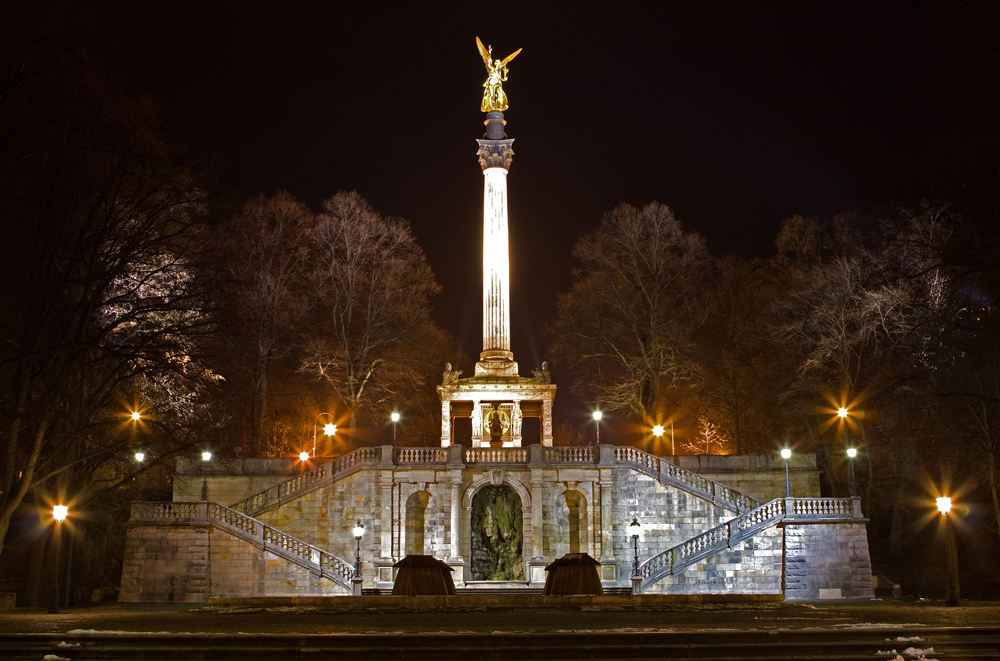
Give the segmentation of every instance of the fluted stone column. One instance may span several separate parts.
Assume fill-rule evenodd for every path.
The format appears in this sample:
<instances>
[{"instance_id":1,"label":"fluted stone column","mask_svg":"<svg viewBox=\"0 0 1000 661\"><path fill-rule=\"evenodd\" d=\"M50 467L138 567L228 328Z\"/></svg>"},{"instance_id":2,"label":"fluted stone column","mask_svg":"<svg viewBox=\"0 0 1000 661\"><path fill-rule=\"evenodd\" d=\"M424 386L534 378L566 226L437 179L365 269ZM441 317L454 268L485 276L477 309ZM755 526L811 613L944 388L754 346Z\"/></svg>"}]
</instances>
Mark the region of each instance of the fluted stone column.
<instances>
[{"instance_id":1,"label":"fluted stone column","mask_svg":"<svg viewBox=\"0 0 1000 661\"><path fill-rule=\"evenodd\" d=\"M512 139L507 139L503 129L504 123L502 113L492 112L487 115L487 138L479 140L479 161L484 174L483 273L483 350L475 370L475 376L491 375L518 376L517 367L510 348L510 292L507 188L507 176L513 156Z\"/></svg>"}]
</instances>

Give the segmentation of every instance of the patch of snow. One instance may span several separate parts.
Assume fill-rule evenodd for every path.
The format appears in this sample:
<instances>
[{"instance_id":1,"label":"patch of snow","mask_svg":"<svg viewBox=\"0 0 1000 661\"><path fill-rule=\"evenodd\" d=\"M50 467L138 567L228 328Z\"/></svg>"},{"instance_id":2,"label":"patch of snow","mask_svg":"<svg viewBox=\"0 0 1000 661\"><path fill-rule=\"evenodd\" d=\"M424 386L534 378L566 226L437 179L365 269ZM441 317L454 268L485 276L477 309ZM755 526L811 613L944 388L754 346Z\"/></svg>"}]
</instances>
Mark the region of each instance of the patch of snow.
<instances>
[{"instance_id":1,"label":"patch of snow","mask_svg":"<svg viewBox=\"0 0 1000 661\"><path fill-rule=\"evenodd\" d=\"M918 636L908 637L900 636L894 639L886 639L886 642L916 643L923 642L926 641Z\"/></svg>"},{"instance_id":2,"label":"patch of snow","mask_svg":"<svg viewBox=\"0 0 1000 661\"><path fill-rule=\"evenodd\" d=\"M52 654L47 654L42 657L42 661L71 661L70 659L56 655Z\"/></svg>"},{"instance_id":3,"label":"patch of snow","mask_svg":"<svg viewBox=\"0 0 1000 661\"><path fill-rule=\"evenodd\" d=\"M68 643L64 641L60 641L56 646L57 647L79 647L82 645L79 643Z\"/></svg>"},{"instance_id":4,"label":"patch of snow","mask_svg":"<svg viewBox=\"0 0 1000 661\"><path fill-rule=\"evenodd\" d=\"M164 631L142 631L120 630L106 630L84 629L76 629L65 632L71 635L142 635L146 634L163 635L193 635L192 632Z\"/></svg>"}]
</instances>

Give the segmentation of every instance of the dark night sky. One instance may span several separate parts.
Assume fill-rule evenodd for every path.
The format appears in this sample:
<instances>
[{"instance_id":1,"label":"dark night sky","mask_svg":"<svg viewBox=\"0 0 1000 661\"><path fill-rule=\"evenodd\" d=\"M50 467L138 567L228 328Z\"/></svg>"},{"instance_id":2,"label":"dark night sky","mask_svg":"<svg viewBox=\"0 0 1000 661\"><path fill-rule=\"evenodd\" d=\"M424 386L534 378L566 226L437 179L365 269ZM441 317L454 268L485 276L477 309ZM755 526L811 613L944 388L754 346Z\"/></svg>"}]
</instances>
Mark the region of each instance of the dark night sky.
<instances>
[{"instance_id":1,"label":"dark night sky","mask_svg":"<svg viewBox=\"0 0 1000 661\"><path fill-rule=\"evenodd\" d=\"M927 134L951 112L935 89L949 75L941 50L936 5L920 2L656 3L653 10L634 5L557 4L521 9L506 3L461 3L447 11L434 3L282 2L147 0L100 1L116 67L134 91L151 93L168 110L170 136L196 153L215 153L226 163L221 182L241 197L285 189L313 206L340 189L356 189L383 214L407 217L445 291L436 301L437 316L475 356L480 348L482 181L474 140L484 132L479 108L485 71L474 44L477 34L500 56L524 48L509 67L507 126L516 153L508 180L512 255L513 350L524 374L546 358L536 330L553 314L555 294L569 287L572 243L596 225L604 212L623 201L642 206L655 199L670 206L687 226L705 235L712 253L768 256L781 220L795 213L827 216L876 201L895 170L918 154Z\"/></svg>"}]
</instances>

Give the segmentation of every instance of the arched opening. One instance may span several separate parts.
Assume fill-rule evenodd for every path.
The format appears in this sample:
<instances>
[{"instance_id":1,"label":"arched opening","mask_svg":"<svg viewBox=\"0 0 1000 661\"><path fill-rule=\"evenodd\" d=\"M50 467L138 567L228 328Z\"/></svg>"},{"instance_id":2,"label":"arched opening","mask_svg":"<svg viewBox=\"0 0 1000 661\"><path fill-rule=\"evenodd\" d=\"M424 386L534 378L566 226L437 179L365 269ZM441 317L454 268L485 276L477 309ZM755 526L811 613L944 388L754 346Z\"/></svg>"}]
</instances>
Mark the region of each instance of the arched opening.
<instances>
[{"instance_id":1,"label":"arched opening","mask_svg":"<svg viewBox=\"0 0 1000 661\"><path fill-rule=\"evenodd\" d=\"M425 512L431 496L428 491L416 491L407 498L406 507L405 555L423 555L425 551L424 542Z\"/></svg>"},{"instance_id":2,"label":"arched opening","mask_svg":"<svg viewBox=\"0 0 1000 661\"><path fill-rule=\"evenodd\" d=\"M522 551L523 527L522 505L519 495L508 485L487 485L474 495L472 500L471 521L471 580L524 580L524 571Z\"/></svg>"}]
</instances>

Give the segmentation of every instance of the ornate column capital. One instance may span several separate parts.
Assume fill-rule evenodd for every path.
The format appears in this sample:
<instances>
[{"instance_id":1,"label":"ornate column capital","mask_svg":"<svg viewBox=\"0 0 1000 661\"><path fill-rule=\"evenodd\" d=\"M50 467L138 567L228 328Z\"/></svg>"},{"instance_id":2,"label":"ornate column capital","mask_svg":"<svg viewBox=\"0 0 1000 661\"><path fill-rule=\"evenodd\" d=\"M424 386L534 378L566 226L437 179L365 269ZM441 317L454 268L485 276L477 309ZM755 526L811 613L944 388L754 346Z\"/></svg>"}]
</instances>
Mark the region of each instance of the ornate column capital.
<instances>
[{"instance_id":1,"label":"ornate column capital","mask_svg":"<svg viewBox=\"0 0 1000 661\"><path fill-rule=\"evenodd\" d=\"M492 140L484 139L478 139L479 149L477 153L480 164L483 170L490 168L499 167L509 171L514 153L512 147L513 139Z\"/></svg>"}]
</instances>

